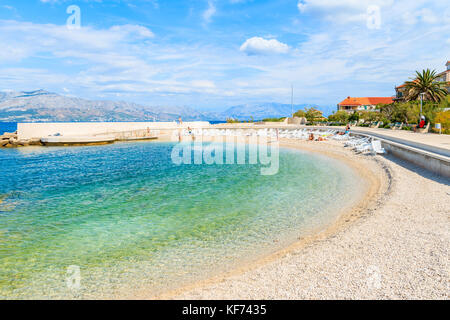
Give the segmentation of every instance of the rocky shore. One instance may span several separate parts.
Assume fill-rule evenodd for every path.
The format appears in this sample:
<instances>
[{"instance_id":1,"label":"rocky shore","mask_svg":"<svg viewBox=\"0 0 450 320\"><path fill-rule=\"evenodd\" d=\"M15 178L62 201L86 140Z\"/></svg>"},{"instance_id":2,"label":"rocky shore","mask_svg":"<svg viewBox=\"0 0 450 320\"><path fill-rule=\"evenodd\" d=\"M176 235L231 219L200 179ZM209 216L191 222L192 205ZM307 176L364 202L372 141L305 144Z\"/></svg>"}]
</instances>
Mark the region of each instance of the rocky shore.
<instances>
[{"instance_id":1,"label":"rocky shore","mask_svg":"<svg viewBox=\"0 0 450 320\"><path fill-rule=\"evenodd\" d=\"M17 131L12 133L6 132L2 135L0 135L0 148L14 148L27 146L34 145L43 145L40 140L41 139L32 139L24 140L18 139Z\"/></svg>"}]
</instances>

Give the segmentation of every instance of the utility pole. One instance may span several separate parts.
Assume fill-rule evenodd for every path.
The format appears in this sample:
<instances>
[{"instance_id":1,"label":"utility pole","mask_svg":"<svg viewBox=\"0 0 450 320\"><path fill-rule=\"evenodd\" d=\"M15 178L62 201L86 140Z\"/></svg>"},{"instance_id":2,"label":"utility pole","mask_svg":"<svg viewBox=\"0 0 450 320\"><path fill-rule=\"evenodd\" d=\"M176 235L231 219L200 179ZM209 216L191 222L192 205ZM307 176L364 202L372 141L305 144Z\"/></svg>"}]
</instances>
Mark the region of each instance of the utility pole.
<instances>
[{"instance_id":1,"label":"utility pole","mask_svg":"<svg viewBox=\"0 0 450 320\"><path fill-rule=\"evenodd\" d=\"M425 94L426 93L420 93L420 102L421 100L420 109L420 119L422 116L422 112L423 102L423 98Z\"/></svg>"},{"instance_id":2,"label":"utility pole","mask_svg":"<svg viewBox=\"0 0 450 320\"><path fill-rule=\"evenodd\" d=\"M293 102L293 84L291 84L291 114L292 118L294 117Z\"/></svg>"}]
</instances>

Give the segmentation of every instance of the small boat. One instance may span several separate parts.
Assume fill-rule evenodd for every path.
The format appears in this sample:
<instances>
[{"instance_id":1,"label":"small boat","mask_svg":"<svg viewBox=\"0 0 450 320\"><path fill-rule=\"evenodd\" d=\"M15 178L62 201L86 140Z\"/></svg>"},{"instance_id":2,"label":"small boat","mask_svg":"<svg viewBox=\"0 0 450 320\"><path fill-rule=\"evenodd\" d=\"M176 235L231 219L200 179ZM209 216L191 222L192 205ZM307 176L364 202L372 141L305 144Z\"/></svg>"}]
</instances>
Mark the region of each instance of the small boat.
<instances>
[{"instance_id":1,"label":"small boat","mask_svg":"<svg viewBox=\"0 0 450 320\"><path fill-rule=\"evenodd\" d=\"M92 145L107 144L112 143L116 140L115 136L111 135L100 135L98 136L52 136L41 138L41 142L47 146L59 146L80 145Z\"/></svg>"}]
</instances>

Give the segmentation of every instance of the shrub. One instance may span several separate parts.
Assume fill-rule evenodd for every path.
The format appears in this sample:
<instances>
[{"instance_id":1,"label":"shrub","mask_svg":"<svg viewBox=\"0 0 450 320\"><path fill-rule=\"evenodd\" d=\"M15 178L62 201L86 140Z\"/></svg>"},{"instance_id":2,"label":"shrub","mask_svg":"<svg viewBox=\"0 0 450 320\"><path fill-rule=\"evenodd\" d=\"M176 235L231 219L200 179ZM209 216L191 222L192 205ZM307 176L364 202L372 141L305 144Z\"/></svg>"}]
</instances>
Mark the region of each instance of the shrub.
<instances>
[{"instance_id":1,"label":"shrub","mask_svg":"<svg viewBox=\"0 0 450 320\"><path fill-rule=\"evenodd\" d=\"M446 110L448 111L437 112L434 120L435 122L433 123L441 123L442 131L442 133L449 133L450 131L450 110ZM440 131L433 128L435 130L432 130L438 132Z\"/></svg>"},{"instance_id":2,"label":"shrub","mask_svg":"<svg viewBox=\"0 0 450 320\"><path fill-rule=\"evenodd\" d=\"M226 121L228 123L239 123L241 122L237 119L231 118L227 118Z\"/></svg>"},{"instance_id":3,"label":"shrub","mask_svg":"<svg viewBox=\"0 0 450 320\"><path fill-rule=\"evenodd\" d=\"M281 122L285 120L287 118L283 117L281 118L266 118L261 121L265 122Z\"/></svg>"}]
</instances>

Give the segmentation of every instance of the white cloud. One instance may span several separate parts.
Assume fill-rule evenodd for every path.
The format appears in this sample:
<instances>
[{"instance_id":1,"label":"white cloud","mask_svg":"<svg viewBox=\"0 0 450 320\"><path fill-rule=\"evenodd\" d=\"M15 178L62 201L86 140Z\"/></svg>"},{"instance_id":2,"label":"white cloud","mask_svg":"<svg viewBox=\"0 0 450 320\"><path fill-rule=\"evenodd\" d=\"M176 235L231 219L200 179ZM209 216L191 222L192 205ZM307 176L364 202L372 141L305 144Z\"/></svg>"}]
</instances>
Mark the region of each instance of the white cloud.
<instances>
[{"instance_id":1,"label":"white cloud","mask_svg":"<svg viewBox=\"0 0 450 320\"><path fill-rule=\"evenodd\" d=\"M110 30L114 32L118 32L119 34L123 34L127 36L136 36L140 38L153 38L154 36L153 32L151 31L147 28L142 26L136 25L127 24L125 25L117 25L110 28Z\"/></svg>"},{"instance_id":2,"label":"white cloud","mask_svg":"<svg viewBox=\"0 0 450 320\"><path fill-rule=\"evenodd\" d=\"M321 17L330 22L337 24L345 24L357 22L363 22L368 19L367 10L370 7L376 7L380 10L383 22L387 16L392 22L396 23L401 22L407 25L412 25L421 22L431 24L439 23L439 17L448 7L447 0L434 0L432 4L428 1L424 0L341 0L299 0L297 4L298 9L301 14L311 14L317 17Z\"/></svg>"},{"instance_id":3,"label":"white cloud","mask_svg":"<svg viewBox=\"0 0 450 320\"><path fill-rule=\"evenodd\" d=\"M247 40L240 46L240 51L244 52L250 55L271 54L283 54L289 52L289 46L275 39L266 40L266 39L259 37L253 37Z\"/></svg>"},{"instance_id":4,"label":"white cloud","mask_svg":"<svg viewBox=\"0 0 450 320\"><path fill-rule=\"evenodd\" d=\"M367 7L372 5L383 6L388 6L393 4L395 0L338 0L340 1L332 0L299 0L297 5L299 10L303 12L310 10L323 11L330 11L342 9L349 10L360 10L364 11Z\"/></svg>"},{"instance_id":5,"label":"white cloud","mask_svg":"<svg viewBox=\"0 0 450 320\"><path fill-rule=\"evenodd\" d=\"M433 24L439 22L439 21L438 17L434 14L434 12L427 8L424 8L418 12L418 14L422 21L426 23Z\"/></svg>"},{"instance_id":6,"label":"white cloud","mask_svg":"<svg viewBox=\"0 0 450 320\"><path fill-rule=\"evenodd\" d=\"M122 99L148 104L218 105L222 106L254 101L290 101L290 83L294 82L296 102L335 103L348 96L391 95L394 87L413 75L415 70L428 67L442 71L449 56L450 17L446 2L437 0L423 11L425 1L411 0L396 0L391 8L381 7L382 20L381 29L369 30L364 19L367 2L345 1L339 7L336 1L308 1L302 2L306 9L297 17L302 20L301 37L295 38L300 28L294 24L288 34L290 46L275 39L282 31L275 26L260 31L261 37L248 38L236 51L236 39L242 38L242 30L235 30L225 36L211 27L211 36L186 38L185 28L182 41L155 37L150 29L136 25L124 25L105 28L83 27L78 30L68 30L64 25L42 24L19 21L0 21L0 88L33 89L37 86L65 93L65 88L79 97L114 99L116 94L120 94ZM215 6L218 2L210 1L214 9L200 18L211 22L216 13ZM409 18L414 24L406 24L402 16L406 11L410 14ZM314 29L307 28L312 21Z\"/></svg>"},{"instance_id":7,"label":"white cloud","mask_svg":"<svg viewBox=\"0 0 450 320\"><path fill-rule=\"evenodd\" d=\"M307 7L306 3L302 2L304 1L299 1L297 5L299 11L302 13L306 11Z\"/></svg>"},{"instance_id":8,"label":"white cloud","mask_svg":"<svg viewBox=\"0 0 450 320\"><path fill-rule=\"evenodd\" d=\"M142 26L134 25L121 25L113 26L108 29L96 29L89 27L83 27L79 29L69 29L65 26L61 26L50 24L35 24L27 22L20 22L12 20L0 20L0 43L21 48L25 48L33 52L49 50L53 52L63 50L73 50L78 51L82 49L88 50L113 48L120 43L131 43L152 38L154 35L150 30ZM11 55L12 59L15 56Z\"/></svg>"},{"instance_id":9,"label":"white cloud","mask_svg":"<svg viewBox=\"0 0 450 320\"><path fill-rule=\"evenodd\" d=\"M216 13L216 8L214 2L211 0L209 0L208 3L208 7L203 13L203 19L206 24L210 23L212 19L212 18Z\"/></svg>"},{"instance_id":10,"label":"white cloud","mask_svg":"<svg viewBox=\"0 0 450 320\"><path fill-rule=\"evenodd\" d=\"M191 81L191 83L194 87L205 88L214 88L216 87L214 83L214 82L206 80L193 80L195 81Z\"/></svg>"}]
</instances>

